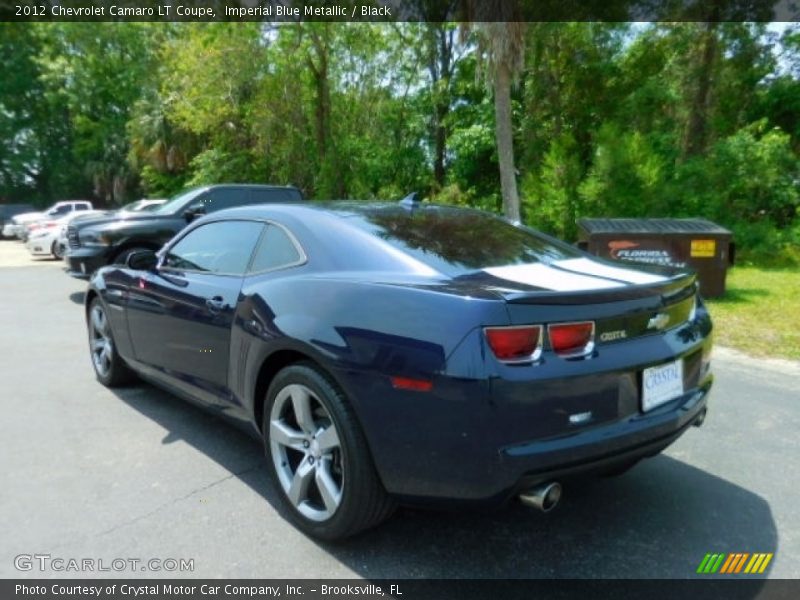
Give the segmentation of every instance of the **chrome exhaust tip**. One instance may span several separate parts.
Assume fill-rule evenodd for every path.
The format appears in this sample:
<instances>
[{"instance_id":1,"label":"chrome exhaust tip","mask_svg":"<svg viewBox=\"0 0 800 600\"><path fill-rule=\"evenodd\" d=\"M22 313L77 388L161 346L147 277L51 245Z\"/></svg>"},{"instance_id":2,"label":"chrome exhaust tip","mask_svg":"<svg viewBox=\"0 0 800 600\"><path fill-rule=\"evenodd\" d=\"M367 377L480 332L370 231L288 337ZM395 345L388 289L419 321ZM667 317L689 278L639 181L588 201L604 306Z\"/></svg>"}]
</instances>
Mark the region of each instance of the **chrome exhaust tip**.
<instances>
[{"instance_id":1,"label":"chrome exhaust tip","mask_svg":"<svg viewBox=\"0 0 800 600\"><path fill-rule=\"evenodd\" d=\"M562 494L562 487L560 483L556 482L550 482L539 485L519 494L520 501L525 505L539 510L546 513L554 509L559 502Z\"/></svg>"},{"instance_id":2,"label":"chrome exhaust tip","mask_svg":"<svg viewBox=\"0 0 800 600\"><path fill-rule=\"evenodd\" d=\"M695 419L692 424L696 427L701 427L703 424L706 418L707 413L707 409L705 407L698 415Z\"/></svg>"}]
</instances>

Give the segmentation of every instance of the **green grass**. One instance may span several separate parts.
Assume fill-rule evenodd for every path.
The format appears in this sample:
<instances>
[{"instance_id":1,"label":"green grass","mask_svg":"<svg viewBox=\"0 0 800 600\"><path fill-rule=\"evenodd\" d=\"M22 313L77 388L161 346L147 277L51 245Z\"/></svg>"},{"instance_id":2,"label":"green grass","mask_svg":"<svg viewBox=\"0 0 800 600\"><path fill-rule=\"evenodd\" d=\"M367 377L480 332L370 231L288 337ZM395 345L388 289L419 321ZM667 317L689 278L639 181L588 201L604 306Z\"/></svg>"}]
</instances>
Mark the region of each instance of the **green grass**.
<instances>
[{"instance_id":1,"label":"green grass","mask_svg":"<svg viewBox=\"0 0 800 600\"><path fill-rule=\"evenodd\" d=\"M715 324L715 343L735 348L753 355L800 359L800 269L786 269L776 270L739 266L728 272L726 293L722 298L706 300Z\"/></svg>"}]
</instances>

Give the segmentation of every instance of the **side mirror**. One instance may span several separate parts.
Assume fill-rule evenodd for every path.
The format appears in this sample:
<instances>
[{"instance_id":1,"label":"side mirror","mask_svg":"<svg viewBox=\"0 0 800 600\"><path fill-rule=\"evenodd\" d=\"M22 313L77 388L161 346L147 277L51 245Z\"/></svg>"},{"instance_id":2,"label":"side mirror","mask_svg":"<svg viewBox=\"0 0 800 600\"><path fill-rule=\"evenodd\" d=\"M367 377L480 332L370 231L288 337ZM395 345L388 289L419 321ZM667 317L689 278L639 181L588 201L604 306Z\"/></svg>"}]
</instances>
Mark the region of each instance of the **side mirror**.
<instances>
[{"instance_id":1,"label":"side mirror","mask_svg":"<svg viewBox=\"0 0 800 600\"><path fill-rule=\"evenodd\" d=\"M204 206L200 205L195 207L189 208L184 211L183 215L188 224L189 223L199 216L203 215L206 211Z\"/></svg>"},{"instance_id":2,"label":"side mirror","mask_svg":"<svg viewBox=\"0 0 800 600\"><path fill-rule=\"evenodd\" d=\"M157 254L151 250L142 250L130 253L126 261L126 266L133 270L146 271L150 271L154 270L158 262Z\"/></svg>"}]
</instances>

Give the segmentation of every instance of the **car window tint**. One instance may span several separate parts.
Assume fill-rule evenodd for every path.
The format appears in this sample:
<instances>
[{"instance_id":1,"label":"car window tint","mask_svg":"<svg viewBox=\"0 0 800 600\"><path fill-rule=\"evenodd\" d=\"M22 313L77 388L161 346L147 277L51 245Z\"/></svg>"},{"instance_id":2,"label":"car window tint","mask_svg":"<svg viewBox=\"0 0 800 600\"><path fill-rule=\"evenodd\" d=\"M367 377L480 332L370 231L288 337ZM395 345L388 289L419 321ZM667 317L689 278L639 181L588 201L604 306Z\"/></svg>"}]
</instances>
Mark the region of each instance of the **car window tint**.
<instances>
[{"instance_id":1,"label":"car window tint","mask_svg":"<svg viewBox=\"0 0 800 600\"><path fill-rule=\"evenodd\" d=\"M580 251L556 240L524 227L519 227L492 215L475 211L434 207L411 211L399 207L385 209L365 210L350 217L348 221L438 271L452 276L456 276L490 267L545 262L582 256Z\"/></svg>"},{"instance_id":2,"label":"car window tint","mask_svg":"<svg viewBox=\"0 0 800 600\"><path fill-rule=\"evenodd\" d=\"M303 200L298 190L290 188L286 189L253 189L249 190L251 204L258 203L281 202L297 202Z\"/></svg>"},{"instance_id":3,"label":"car window tint","mask_svg":"<svg viewBox=\"0 0 800 600\"><path fill-rule=\"evenodd\" d=\"M263 228L263 224L249 221L224 221L204 225L193 230L170 248L164 259L164 266L175 269L201 271L224 274L244 274L254 247Z\"/></svg>"},{"instance_id":4,"label":"car window tint","mask_svg":"<svg viewBox=\"0 0 800 600\"><path fill-rule=\"evenodd\" d=\"M243 205L248 203L248 198L246 190L237 188L229 189L221 188L223 189L215 189L210 192L210 198L206 206L206 211L210 213L216 211Z\"/></svg>"},{"instance_id":5,"label":"car window tint","mask_svg":"<svg viewBox=\"0 0 800 600\"><path fill-rule=\"evenodd\" d=\"M68 205L61 205L52 210L49 214L56 215L65 214L70 211L70 206Z\"/></svg>"},{"instance_id":6,"label":"car window tint","mask_svg":"<svg viewBox=\"0 0 800 600\"><path fill-rule=\"evenodd\" d=\"M256 251L251 267L249 272L258 272L275 269L298 263L302 258L301 254L286 232L280 226L269 225L266 230Z\"/></svg>"}]
</instances>

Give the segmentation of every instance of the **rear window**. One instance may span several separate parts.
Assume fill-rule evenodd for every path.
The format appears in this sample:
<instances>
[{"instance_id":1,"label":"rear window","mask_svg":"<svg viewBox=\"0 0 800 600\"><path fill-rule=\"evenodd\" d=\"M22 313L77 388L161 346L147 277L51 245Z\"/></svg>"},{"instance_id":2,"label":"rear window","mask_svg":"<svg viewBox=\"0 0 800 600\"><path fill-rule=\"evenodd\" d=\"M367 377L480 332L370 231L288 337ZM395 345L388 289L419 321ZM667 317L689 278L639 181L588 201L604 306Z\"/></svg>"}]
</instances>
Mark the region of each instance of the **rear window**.
<instances>
[{"instance_id":1,"label":"rear window","mask_svg":"<svg viewBox=\"0 0 800 600\"><path fill-rule=\"evenodd\" d=\"M352 216L350 222L440 272L450 276L454 276L491 267L552 261L583 256L581 252L564 243L524 227L519 227L491 214L468 210L427 207L411 211L401 208L379 209L361 212Z\"/></svg>"}]
</instances>

